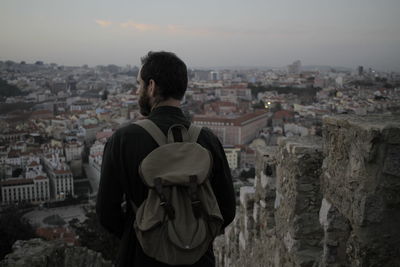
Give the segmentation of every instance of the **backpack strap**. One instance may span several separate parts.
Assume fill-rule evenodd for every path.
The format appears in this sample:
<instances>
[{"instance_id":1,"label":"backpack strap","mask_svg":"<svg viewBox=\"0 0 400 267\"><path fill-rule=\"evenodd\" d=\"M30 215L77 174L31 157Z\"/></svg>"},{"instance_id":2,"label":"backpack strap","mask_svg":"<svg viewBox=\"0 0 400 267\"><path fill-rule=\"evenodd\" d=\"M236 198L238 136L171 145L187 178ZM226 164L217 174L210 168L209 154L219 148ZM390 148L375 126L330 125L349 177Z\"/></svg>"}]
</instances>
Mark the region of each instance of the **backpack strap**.
<instances>
[{"instance_id":1,"label":"backpack strap","mask_svg":"<svg viewBox=\"0 0 400 267\"><path fill-rule=\"evenodd\" d=\"M134 123L140 126L148 132L157 143L160 147L161 146L166 144L166 137L159 127L153 122L151 120L147 119L142 119L144 120L137 121Z\"/></svg>"},{"instance_id":2,"label":"backpack strap","mask_svg":"<svg viewBox=\"0 0 400 267\"><path fill-rule=\"evenodd\" d=\"M167 143L171 143L175 142L174 137L172 131L172 129L177 128L180 130L182 137L182 141L184 142L188 142L189 140L188 130L181 124L175 124L171 126L170 127L168 130L167 139Z\"/></svg>"},{"instance_id":3,"label":"backpack strap","mask_svg":"<svg viewBox=\"0 0 400 267\"><path fill-rule=\"evenodd\" d=\"M189 183L189 194L191 201L192 208L193 214L195 218L199 218L201 215L202 210L201 203L198 193L198 184L197 177L196 175L192 175L188 178L190 178Z\"/></svg>"},{"instance_id":4,"label":"backpack strap","mask_svg":"<svg viewBox=\"0 0 400 267\"><path fill-rule=\"evenodd\" d=\"M138 207L137 206L131 199L127 200L129 201L134 212L135 215L137 212Z\"/></svg>"},{"instance_id":5,"label":"backpack strap","mask_svg":"<svg viewBox=\"0 0 400 267\"><path fill-rule=\"evenodd\" d=\"M197 140L201 131L202 127L201 126L197 126L192 123L190 126L188 131L189 139L190 142L197 142Z\"/></svg>"}]
</instances>

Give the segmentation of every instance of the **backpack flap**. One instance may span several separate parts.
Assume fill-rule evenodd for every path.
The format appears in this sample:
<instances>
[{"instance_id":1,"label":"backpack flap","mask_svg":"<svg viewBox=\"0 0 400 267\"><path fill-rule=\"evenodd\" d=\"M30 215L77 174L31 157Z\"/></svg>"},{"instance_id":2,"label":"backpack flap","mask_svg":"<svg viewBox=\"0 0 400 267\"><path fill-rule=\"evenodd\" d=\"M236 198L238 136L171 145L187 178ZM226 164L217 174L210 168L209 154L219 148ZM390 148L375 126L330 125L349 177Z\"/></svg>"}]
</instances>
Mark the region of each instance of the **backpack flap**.
<instances>
[{"instance_id":1,"label":"backpack flap","mask_svg":"<svg viewBox=\"0 0 400 267\"><path fill-rule=\"evenodd\" d=\"M154 188L154 179L161 178L164 183L177 184L189 184L190 180L190 176L197 176L197 181L199 185L208 177L212 164L212 158L210 152L197 143L182 143L178 142L164 145L155 149L144 159L140 165L139 173L147 186Z\"/></svg>"},{"instance_id":2,"label":"backpack flap","mask_svg":"<svg viewBox=\"0 0 400 267\"><path fill-rule=\"evenodd\" d=\"M176 219L168 221L168 237L172 244L176 246L180 249L189 250L195 249L206 241L207 233L206 224L203 218L195 219L191 208L191 204L187 197L187 189L183 188L176 187L172 187L170 200L176 210L179 210L180 212L176 214Z\"/></svg>"}]
</instances>

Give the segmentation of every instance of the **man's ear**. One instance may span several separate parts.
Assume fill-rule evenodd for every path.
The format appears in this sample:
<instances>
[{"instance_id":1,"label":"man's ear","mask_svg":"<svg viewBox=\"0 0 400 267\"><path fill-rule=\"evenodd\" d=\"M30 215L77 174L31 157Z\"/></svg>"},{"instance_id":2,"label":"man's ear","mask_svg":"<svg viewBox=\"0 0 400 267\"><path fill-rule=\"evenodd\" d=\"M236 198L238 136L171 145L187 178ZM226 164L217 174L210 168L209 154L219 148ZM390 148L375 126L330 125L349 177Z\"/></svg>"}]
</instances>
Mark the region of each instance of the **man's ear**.
<instances>
[{"instance_id":1,"label":"man's ear","mask_svg":"<svg viewBox=\"0 0 400 267\"><path fill-rule=\"evenodd\" d=\"M155 82L152 78L151 80L150 78L148 88L148 92L151 97L155 97L157 93L157 87Z\"/></svg>"}]
</instances>

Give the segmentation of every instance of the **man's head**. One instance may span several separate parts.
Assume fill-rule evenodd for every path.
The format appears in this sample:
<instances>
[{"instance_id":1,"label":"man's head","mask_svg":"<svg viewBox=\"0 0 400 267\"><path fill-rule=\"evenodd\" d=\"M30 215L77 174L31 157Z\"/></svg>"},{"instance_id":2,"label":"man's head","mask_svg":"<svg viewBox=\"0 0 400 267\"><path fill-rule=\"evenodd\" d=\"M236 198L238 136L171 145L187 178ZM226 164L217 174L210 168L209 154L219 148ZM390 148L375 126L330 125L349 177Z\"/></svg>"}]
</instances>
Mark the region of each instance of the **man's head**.
<instances>
[{"instance_id":1,"label":"man's head","mask_svg":"<svg viewBox=\"0 0 400 267\"><path fill-rule=\"evenodd\" d=\"M149 52L145 57L141 58L142 66L138 76L138 82L140 83L140 87L139 91L140 95L139 100L140 110L143 115L148 115L153 108L162 102L170 99L181 100L185 93L188 81L186 64L173 53L161 51L162 52Z\"/></svg>"}]
</instances>

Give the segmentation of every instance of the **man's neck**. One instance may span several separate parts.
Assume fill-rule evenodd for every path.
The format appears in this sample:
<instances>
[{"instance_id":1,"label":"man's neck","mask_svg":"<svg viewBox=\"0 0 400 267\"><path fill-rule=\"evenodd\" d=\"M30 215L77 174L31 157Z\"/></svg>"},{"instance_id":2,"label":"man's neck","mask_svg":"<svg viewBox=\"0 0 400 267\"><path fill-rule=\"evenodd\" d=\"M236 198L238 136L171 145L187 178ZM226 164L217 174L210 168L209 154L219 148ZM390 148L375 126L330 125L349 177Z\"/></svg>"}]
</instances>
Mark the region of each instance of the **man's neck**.
<instances>
[{"instance_id":1,"label":"man's neck","mask_svg":"<svg viewBox=\"0 0 400 267\"><path fill-rule=\"evenodd\" d=\"M155 105L154 105L152 109L154 109L161 106L165 106L180 107L180 102L182 101L173 98L169 98L169 99L162 101Z\"/></svg>"}]
</instances>

